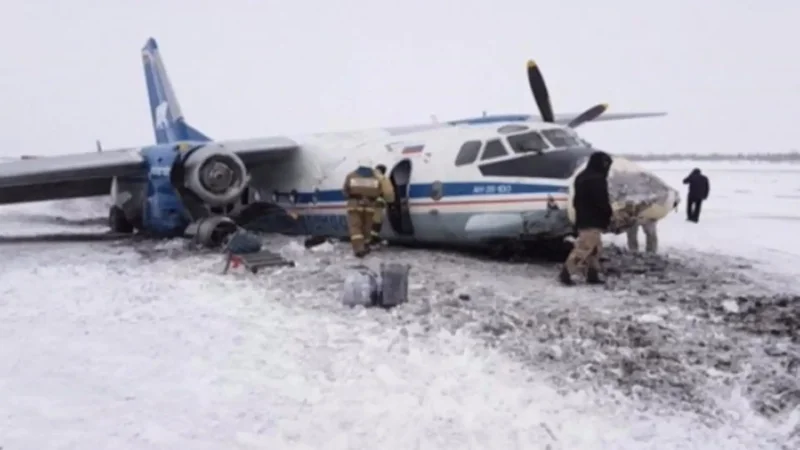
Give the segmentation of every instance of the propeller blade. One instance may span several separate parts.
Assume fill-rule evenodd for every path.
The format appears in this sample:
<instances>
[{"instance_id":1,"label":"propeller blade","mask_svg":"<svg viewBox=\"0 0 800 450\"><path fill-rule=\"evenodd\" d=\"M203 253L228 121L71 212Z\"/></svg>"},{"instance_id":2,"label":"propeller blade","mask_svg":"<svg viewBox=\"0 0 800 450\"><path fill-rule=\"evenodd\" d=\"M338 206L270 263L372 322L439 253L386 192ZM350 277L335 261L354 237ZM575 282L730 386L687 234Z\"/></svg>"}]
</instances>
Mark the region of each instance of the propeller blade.
<instances>
[{"instance_id":1,"label":"propeller blade","mask_svg":"<svg viewBox=\"0 0 800 450\"><path fill-rule=\"evenodd\" d=\"M605 112L608 108L608 104L598 104L588 109L570 121L567 126L574 128L586 122L592 121L598 117Z\"/></svg>"},{"instance_id":2,"label":"propeller blade","mask_svg":"<svg viewBox=\"0 0 800 450\"><path fill-rule=\"evenodd\" d=\"M527 64L527 74L530 88L535 101L536 101L543 122L554 123L554 115L549 96L543 77L537 65L533 60L529 60Z\"/></svg>"}]
</instances>

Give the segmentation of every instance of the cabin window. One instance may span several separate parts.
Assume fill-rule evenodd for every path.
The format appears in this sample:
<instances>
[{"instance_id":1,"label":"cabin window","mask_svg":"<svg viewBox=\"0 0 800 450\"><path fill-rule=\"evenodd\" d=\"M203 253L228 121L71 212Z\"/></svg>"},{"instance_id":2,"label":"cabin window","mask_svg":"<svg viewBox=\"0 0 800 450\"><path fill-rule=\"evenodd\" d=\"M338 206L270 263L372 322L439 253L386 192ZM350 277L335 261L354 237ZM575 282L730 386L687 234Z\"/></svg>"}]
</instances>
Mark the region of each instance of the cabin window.
<instances>
[{"instance_id":1,"label":"cabin window","mask_svg":"<svg viewBox=\"0 0 800 450\"><path fill-rule=\"evenodd\" d=\"M554 147L579 147L583 145L575 136L562 129L550 129L548 130L543 130L542 134L552 143Z\"/></svg>"},{"instance_id":2,"label":"cabin window","mask_svg":"<svg viewBox=\"0 0 800 450\"><path fill-rule=\"evenodd\" d=\"M515 153L519 153L540 152L549 148L549 146L542 136L536 132L525 133L507 137L510 146Z\"/></svg>"},{"instance_id":3,"label":"cabin window","mask_svg":"<svg viewBox=\"0 0 800 450\"><path fill-rule=\"evenodd\" d=\"M461 166L471 164L476 161L481 148L482 142L480 141L469 141L463 144L456 158L455 163L456 166Z\"/></svg>"},{"instance_id":4,"label":"cabin window","mask_svg":"<svg viewBox=\"0 0 800 450\"><path fill-rule=\"evenodd\" d=\"M530 153L506 160L481 164L479 170L483 176L502 177L568 179L592 151L591 149L571 149L567 150L560 150L541 153Z\"/></svg>"},{"instance_id":5,"label":"cabin window","mask_svg":"<svg viewBox=\"0 0 800 450\"><path fill-rule=\"evenodd\" d=\"M481 157L481 160L493 159L499 157L508 155L507 151L501 140L495 139L487 142L485 148Z\"/></svg>"}]
</instances>

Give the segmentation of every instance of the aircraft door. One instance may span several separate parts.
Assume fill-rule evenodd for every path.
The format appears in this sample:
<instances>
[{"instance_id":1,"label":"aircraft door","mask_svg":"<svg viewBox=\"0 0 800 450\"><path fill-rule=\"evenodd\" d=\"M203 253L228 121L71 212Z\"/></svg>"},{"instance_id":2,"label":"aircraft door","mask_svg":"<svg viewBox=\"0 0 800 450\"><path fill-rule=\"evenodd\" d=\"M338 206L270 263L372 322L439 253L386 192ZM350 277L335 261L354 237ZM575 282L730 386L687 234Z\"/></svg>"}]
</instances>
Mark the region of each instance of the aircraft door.
<instances>
[{"instance_id":1,"label":"aircraft door","mask_svg":"<svg viewBox=\"0 0 800 450\"><path fill-rule=\"evenodd\" d=\"M390 173L389 178L395 190L395 201L387 206L387 217L392 228L395 233L402 236L412 236L414 233L410 212L409 197L412 165L410 161L406 159L397 163L392 169Z\"/></svg>"}]
</instances>

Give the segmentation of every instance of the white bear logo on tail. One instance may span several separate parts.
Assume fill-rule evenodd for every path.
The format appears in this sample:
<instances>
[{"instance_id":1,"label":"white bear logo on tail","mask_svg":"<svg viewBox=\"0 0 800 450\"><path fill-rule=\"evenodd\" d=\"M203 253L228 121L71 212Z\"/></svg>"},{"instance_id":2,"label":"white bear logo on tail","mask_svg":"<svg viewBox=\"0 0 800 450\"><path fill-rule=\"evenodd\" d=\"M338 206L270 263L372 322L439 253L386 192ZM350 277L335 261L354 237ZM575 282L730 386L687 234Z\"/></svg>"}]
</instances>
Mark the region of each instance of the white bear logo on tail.
<instances>
[{"instance_id":1,"label":"white bear logo on tail","mask_svg":"<svg viewBox=\"0 0 800 450\"><path fill-rule=\"evenodd\" d=\"M155 124L156 128L161 129L166 129L169 125L168 113L169 109L169 103L165 100L160 103L155 109Z\"/></svg>"}]
</instances>

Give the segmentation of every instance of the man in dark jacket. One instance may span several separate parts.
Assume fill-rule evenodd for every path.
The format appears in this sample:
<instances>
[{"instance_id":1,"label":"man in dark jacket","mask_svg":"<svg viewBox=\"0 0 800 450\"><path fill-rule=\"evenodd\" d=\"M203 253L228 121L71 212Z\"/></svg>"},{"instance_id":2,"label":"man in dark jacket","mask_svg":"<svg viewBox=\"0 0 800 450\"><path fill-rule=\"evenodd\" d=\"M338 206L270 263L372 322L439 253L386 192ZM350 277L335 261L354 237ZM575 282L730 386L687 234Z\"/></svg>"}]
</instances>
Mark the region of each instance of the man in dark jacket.
<instances>
[{"instance_id":1,"label":"man in dark jacket","mask_svg":"<svg viewBox=\"0 0 800 450\"><path fill-rule=\"evenodd\" d=\"M574 285L571 275L585 268L586 272L586 281L590 284L600 284L604 282L599 278L599 258L602 245L601 235L610 225L612 213L608 191L607 178L612 162L611 156L598 150L591 155L585 169L576 176L574 183L573 206L575 213L575 226L578 232L574 247L564 264L559 275L559 279L563 285Z\"/></svg>"},{"instance_id":2,"label":"man in dark jacket","mask_svg":"<svg viewBox=\"0 0 800 450\"><path fill-rule=\"evenodd\" d=\"M699 168L695 168L683 181L683 184L689 184L689 189L687 199L687 220L697 223L700 215L702 202L707 199L710 191L710 186L708 178L702 174Z\"/></svg>"}]
</instances>

